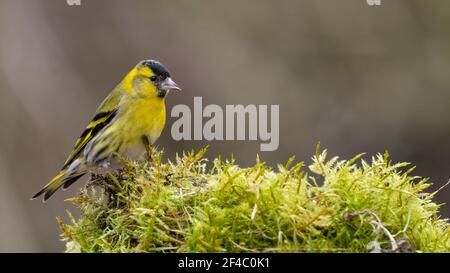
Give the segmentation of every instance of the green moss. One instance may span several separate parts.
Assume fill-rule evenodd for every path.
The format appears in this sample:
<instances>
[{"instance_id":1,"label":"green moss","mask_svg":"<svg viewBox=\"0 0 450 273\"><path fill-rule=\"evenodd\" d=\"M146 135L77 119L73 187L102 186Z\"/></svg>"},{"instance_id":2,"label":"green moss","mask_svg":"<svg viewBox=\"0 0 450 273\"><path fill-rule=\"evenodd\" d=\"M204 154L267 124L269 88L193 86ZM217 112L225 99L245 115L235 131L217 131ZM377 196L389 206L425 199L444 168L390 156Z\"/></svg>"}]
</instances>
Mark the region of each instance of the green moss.
<instances>
[{"instance_id":1,"label":"green moss","mask_svg":"<svg viewBox=\"0 0 450 273\"><path fill-rule=\"evenodd\" d=\"M252 168L241 168L232 161L214 160L214 166L207 171L203 150L198 153L192 152L176 158L175 162L161 162L162 153L153 150L151 162L124 162L126 169L104 176L96 174L78 196L70 199L82 213L80 219L76 220L69 214L71 223L65 224L59 219L63 240L67 241L67 252L337 252L450 252L450 232L448 220L439 218L439 205L432 202L434 194L423 191L430 186L426 179L411 175L412 169L406 169L407 163L394 164L389 161L387 153L373 157L370 162L362 160L360 155L350 160L328 159L326 151L320 153L318 148L307 173L302 163L295 164L293 159L273 170L258 160Z\"/></svg>"}]
</instances>

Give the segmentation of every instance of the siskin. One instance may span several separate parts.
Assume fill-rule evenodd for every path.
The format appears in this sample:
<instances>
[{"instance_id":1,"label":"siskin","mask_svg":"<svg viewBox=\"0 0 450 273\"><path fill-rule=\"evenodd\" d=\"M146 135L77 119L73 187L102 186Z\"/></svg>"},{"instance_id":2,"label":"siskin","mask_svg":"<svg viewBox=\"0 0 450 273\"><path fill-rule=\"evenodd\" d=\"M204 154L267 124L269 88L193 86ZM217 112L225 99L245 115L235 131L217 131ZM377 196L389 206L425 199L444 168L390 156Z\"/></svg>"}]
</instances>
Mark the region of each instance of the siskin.
<instances>
[{"instance_id":1,"label":"siskin","mask_svg":"<svg viewBox=\"0 0 450 273\"><path fill-rule=\"evenodd\" d=\"M32 199L44 194L44 202L48 199L61 187L65 189L71 185L86 173L97 170L101 167L108 164L115 154L127 155L133 151L142 151L149 145L153 144L159 137L165 125L166 118L165 97L170 90L181 90L177 84L171 79L169 71L159 62L154 60L145 60L138 63L111 92L98 108L92 120L87 126L77 141L72 151L63 166L61 171L42 189L34 195Z\"/></svg>"}]
</instances>

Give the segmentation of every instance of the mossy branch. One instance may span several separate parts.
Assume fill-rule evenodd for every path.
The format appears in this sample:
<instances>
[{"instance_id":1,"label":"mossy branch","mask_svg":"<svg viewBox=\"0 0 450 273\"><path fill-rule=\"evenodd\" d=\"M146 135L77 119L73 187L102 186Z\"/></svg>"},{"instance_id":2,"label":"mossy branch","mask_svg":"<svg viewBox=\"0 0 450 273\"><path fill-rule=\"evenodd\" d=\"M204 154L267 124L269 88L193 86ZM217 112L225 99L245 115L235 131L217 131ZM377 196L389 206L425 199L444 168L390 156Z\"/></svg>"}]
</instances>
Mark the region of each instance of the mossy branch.
<instances>
[{"instance_id":1,"label":"mossy branch","mask_svg":"<svg viewBox=\"0 0 450 273\"><path fill-rule=\"evenodd\" d=\"M232 161L214 160L212 168L208 169L203 155L206 149L177 156L175 162L163 162L162 153L152 149L151 160L146 162L126 162L124 169L104 176L95 174L79 196L70 199L82 213L80 219L76 220L70 215L70 223L64 224L62 220L58 220L68 252L413 252L450 252L450 232L448 220L439 218L439 206L431 200L435 194L423 192L430 186L426 179L411 175L412 169L406 169L407 163L391 163L388 154L374 156L369 163L361 158L361 154L350 160L327 159L327 151L320 151L319 146L307 173L302 162L294 164L294 157L274 171L258 159L254 167L241 168Z\"/></svg>"}]
</instances>

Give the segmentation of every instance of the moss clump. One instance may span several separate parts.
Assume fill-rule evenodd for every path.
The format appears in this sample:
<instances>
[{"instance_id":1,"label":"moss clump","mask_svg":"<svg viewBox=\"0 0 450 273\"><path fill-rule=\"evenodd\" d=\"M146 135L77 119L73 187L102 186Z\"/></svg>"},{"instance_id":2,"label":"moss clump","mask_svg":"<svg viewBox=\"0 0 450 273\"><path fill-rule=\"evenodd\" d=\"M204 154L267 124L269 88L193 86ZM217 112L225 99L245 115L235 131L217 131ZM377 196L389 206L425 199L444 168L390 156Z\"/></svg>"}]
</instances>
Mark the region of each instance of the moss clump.
<instances>
[{"instance_id":1,"label":"moss clump","mask_svg":"<svg viewBox=\"0 0 450 273\"><path fill-rule=\"evenodd\" d=\"M59 219L63 240L67 241L67 252L313 252L450 252L450 229L447 219L439 219L438 205L432 202L433 193L423 192L430 185L426 179L410 175L413 169L405 170L406 163L391 164L387 154L374 156L370 163L360 159L361 155L349 160L327 159L326 151L320 152L318 148L308 173L304 172L302 163L294 164L293 158L273 171L258 159L253 167L241 168L232 161L214 160L214 166L208 171L203 157L204 149L198 153L192 152L176 158L175 162L162 163L160 152L153 151L151 162L126 162L123 170L103 176L96 174L78 196L69 200L77 205L82 214L77 221L72 216L69 224L65 224Z\"/></svg>"}]
</instances>

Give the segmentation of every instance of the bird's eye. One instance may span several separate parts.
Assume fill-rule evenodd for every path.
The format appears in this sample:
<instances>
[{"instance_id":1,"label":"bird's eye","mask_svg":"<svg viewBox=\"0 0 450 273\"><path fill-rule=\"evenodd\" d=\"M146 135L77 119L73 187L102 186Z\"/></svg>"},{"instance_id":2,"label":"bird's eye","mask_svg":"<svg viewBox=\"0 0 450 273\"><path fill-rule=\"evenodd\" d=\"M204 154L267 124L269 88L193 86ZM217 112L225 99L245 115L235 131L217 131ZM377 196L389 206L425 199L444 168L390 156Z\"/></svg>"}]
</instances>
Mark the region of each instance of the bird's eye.
<instances>
[{"instance_id":1,"label":"bird's eye","mask_svg":"<svg viewBox=\"0 0 450 273\"><path fill-rule=\"evenodd\" d=\"M154 82L157 80L157 76L151 76L150 79L153 83Z\"/></svg>"}]
</instances>

